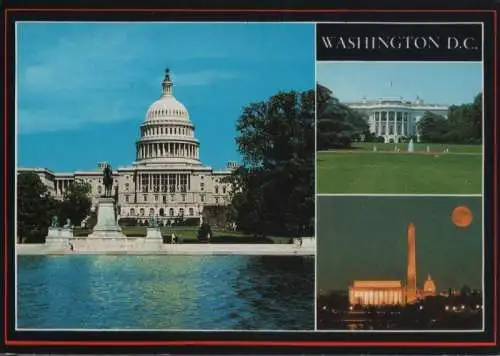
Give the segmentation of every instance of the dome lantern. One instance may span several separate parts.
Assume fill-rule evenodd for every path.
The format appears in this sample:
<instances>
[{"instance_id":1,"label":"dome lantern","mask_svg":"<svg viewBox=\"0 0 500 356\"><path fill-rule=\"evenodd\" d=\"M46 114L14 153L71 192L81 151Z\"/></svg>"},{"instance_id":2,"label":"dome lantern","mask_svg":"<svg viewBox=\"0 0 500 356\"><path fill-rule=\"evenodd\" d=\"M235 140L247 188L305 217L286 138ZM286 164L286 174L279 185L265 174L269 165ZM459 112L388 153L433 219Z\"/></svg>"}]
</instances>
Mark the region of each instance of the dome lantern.
<instances>
[{"instance_id":1,"label":"dome lantern","mask_svg":"<svg viewBox=\"0 0 500 356\"><path fill-rule=\"evenodd\" d=\"M170 77L170 72L169 68L166 68L165 72L165 76L162 82L162 86L163 90L162 89L163 96L168 96L172 95L172 92L173 84Z\"/></svg>"}]
</instances>

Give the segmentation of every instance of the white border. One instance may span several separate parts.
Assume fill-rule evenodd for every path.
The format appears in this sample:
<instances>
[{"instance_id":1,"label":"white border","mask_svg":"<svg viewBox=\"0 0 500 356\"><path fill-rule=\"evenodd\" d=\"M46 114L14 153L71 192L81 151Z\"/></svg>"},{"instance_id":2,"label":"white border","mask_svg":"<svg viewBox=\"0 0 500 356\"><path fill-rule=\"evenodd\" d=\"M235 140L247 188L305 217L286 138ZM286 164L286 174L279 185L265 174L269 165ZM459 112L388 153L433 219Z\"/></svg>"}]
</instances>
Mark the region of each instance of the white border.
<instances>
[{"instance_id":1,"label":"white border","mask_svg":"<svg viewBox=\"0 0 500 356\"><path fill-rule=\"evenodd\" d=\"M313 88L314 92L314 234L315 252L314 257L315 261L314 262L315 266L314 273L314 317L314 327L313 331L318 331L317 324L317 317L318 297L317 299L318 292L318 288L317 277L318 273L317 252L318 241L317 224L318 199L317 188L317 161L318 157L317 142L317 76L317 60L316 56L317 52L317 42L316 38L317 34L317 24L314 24L314 36L313 40L314 44L314 84Z\"/></svg>"},{"instance_id":2,"label":"white border","mask_svg":"<svg viewBox=\"0 0 500 356\"><path fill-rule=\"evenodd\" d=\"M482 315L482 329L458 330L436 330L432 329L426 330L356 330L334 329L316 329L315 332L326 333L408 333L476 333L485 331L485 262L485 225L484 221L485 217L484 184L485 172L485 127L484 78L485 74L484 51L484 22L319 22L322 24L336 23L349 24L392 24L396 25L415 24L454 24L458 25L469 24L480 24L482 37L482 52L480 61L453 61L453 63L481 63L482 99L482 167L482 194L330 194L328 193L316 194L316 198L323 196L336 197L344 197L348 196L355 197L399 197L403 198L410 197L482 197L481 211L482 221ZM374 60L370 61L356 60L316 60L316 69L318 64L337 63L420 63L426 63L445 64L450 61L380 61ZM319 263L316 257L316 265ZM317 160L315 164L317 167ZM316 230L316 237L318 235Z\"/></svg>"}]
</instances>

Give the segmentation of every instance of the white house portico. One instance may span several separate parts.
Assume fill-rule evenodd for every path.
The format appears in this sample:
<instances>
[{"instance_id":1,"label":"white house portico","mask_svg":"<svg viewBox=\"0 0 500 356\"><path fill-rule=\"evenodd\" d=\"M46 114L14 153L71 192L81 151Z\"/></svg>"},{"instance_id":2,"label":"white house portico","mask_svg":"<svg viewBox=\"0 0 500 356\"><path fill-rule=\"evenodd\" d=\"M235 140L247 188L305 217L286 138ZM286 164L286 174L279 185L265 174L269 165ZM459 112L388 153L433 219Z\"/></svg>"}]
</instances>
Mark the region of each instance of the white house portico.
<instances>
[{"instance_id":1,"label":"white house portico","mask_svg":"<svg viewBox=\"0 0 500 356\"><path fill-rule=\"evenodd\" d=\"M401 98L397 99L364 100L355 102L345 102L344 104L355 110L359 111L367 116L370 129L370 132L379 137L383 137L385 143L398 142L404 139L415 135L418 141L420 141L420 135L417 129L417 124L426 112L430 112L445 117L448 115L448 106L439 104L428 104L418 97L415 101L408 101Z\"/></svg>"},{"instance_id":2,"label":"white house portico","mask_svg":"<svg viewBox=\"0 0 500 356\"><path fill-rule=\"evenodd\" d=\"M162 92L160 98L152 104L146 112L145 119L139 128L139 137L136 143L136 160L129 166L116 168L113 172L114 182L113 192L116 192L120 217L130 217L145 221L150 214L159 215L165 224L180 216L186 218L201 219L205 206L224 206L229 203L231 186L224 180L236 167L236 162L229 162L225 169L215 170L200 161L200 144L195 135L195 125L191 122L187 108L173 96L173 84L168 68L162 83ZM99 164L94 171L80 171L68 173L56 173L44 168L21 168L17 171L32 171L37 173L54 197L61 200L71 181L77 180L88 182L91 187L91 194L94 205L104 192L102 177L103 162Z\"/></svg>"}]
</instances>

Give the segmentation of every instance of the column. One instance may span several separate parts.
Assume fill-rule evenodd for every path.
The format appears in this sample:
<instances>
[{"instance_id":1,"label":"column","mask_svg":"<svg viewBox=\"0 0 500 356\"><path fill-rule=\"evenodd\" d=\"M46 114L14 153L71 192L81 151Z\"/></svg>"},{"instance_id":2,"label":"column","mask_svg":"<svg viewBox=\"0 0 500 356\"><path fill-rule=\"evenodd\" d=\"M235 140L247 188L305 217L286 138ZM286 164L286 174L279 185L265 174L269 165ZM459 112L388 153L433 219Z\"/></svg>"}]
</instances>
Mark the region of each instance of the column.
<instances>
[{"instance_id":1,"label":"column","mask_svg":"<svg viewBox=\"0 0 500 356\"><path fill-rule=\"evenodd\" d=\"M376 135L379 136L380 136L381 126L381 118L380 111L377 111L376 114L377 121L376 130Z\"/></svg>"},{"instance_id":2,"label":"column","mask_svg":"<svg viewBox=\"0 0 500 356\"><path fill-rule=\"evenodd\" d=\"M385 113L386 123L386 135L388 134L389 130L389 112L386 111Z\"/></svg>"},{"instance_id":3,"label":"column","mask_svg":"<svg viewBox=\"0 0 500 356\"><path fill-rule=\"evenodd\" d=\"M397 135L397 111L394 111L394 135Z\"/></svg>"}]
</instances>

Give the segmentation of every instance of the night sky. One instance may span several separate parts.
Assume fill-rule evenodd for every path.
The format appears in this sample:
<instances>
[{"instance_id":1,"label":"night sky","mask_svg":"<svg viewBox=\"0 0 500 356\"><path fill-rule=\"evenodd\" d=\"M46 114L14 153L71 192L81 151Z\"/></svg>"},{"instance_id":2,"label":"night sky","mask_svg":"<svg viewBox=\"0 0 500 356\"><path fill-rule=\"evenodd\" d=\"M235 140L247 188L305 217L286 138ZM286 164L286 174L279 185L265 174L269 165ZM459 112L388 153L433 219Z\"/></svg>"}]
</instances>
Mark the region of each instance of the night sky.
<instances>
[{"instance_id":1,"label":"night sky","mask_svg":"<svg viewBox=\"0 0 500 356\"><path fill-rule=\"evenodd\" d=\"M400 280L406 285L407 237L407 226L409 222L415 223L417 274L417 288L422 288L424 281L429 273L435 282L438 291L461 287L465 284L473 288L482 288L482 218L481 197L462 196L432 197L390 197L318 196L317 281L319 291L344 290L355 280ZM464 229L456 227L451 221L451 212L458 205L468 206L474 216L469 227Z\"/></svg>"}]
</instances>

